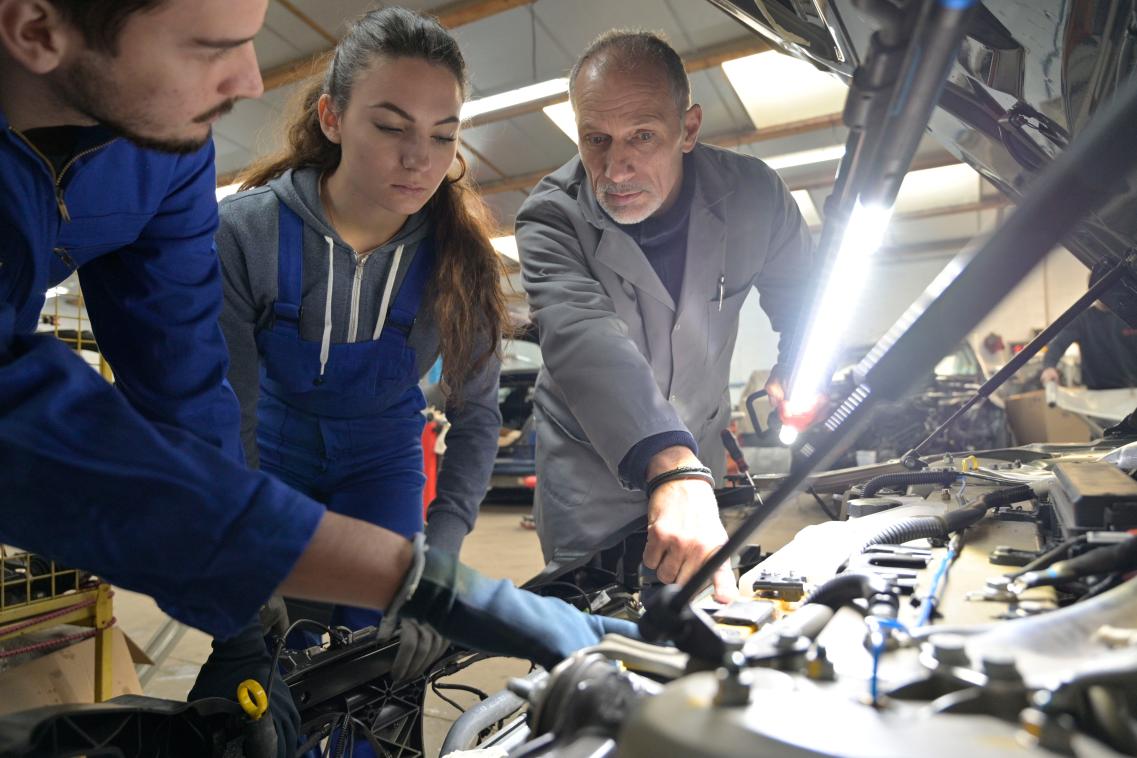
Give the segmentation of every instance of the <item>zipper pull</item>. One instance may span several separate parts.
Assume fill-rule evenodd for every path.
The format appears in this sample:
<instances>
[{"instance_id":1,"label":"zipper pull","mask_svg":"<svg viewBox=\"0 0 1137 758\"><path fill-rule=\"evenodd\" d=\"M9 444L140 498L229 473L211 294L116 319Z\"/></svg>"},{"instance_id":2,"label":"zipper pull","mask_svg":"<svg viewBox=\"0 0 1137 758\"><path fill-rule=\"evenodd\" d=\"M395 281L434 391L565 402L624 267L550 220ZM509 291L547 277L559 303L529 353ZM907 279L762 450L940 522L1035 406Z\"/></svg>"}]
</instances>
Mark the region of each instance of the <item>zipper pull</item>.
<instances>
[{"instance_id":1,"label":"zipper pull","mask_svg":"<svg viewBox=\"0 0 1137 758\"><path fill-rule=\"evenodd\" d=\"M719 282L718 309L721 313L723 303L725 288L725 275L720 275Z\"/></svg>"},{"instance_id":2,"label":"zipper pull","mask_svg":"<svg viewBox=\"0 0 1137 758\"><path fill-rule=\"evenodd\" d=\"M71 223L71 218L64 197L63 189L58 184L56 187L56 198L59 211L64 222Z\"/></svg>"}]
</instances>

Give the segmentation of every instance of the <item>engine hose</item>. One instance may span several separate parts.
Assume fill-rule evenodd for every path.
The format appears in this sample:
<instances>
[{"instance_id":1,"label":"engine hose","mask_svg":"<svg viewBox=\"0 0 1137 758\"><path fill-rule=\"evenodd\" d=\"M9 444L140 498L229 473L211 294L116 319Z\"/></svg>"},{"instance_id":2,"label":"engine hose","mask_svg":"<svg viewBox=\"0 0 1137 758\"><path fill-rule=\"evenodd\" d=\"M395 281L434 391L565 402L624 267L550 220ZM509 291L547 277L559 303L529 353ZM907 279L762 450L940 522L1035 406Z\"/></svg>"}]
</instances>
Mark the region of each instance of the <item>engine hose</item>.
<instances>
[{"instance_id":1,"label":"engine hose","mask_svg":"<svg viewBox=\"0 0 1137 758\"><path fill-rule=\"evenodd\" d=\"M892 523L865 541L856 552L856 554L864 553L869 547L879 544L900 544L910 541L923 538L930 539L945 539L949 533L945 520L938 516L923 516L905 519Z\"/></svg>"},{"instance_id":2,"label":"engine hose","mask_svg":"<svg viewBox=\"0 0 1137 758\"><path fill-rule=\"evenodd\" d=\"M1137 536L1131 536L1124 541L1113 545L1096 548L1076 557L1055 563L1048 568L1025 573L1013 582L1019 590L1039 586L1049 586L1064 583L1080 577L1117 572L1126 572L1137 569Z\"/></svg>"},{"instance_id":3,"label":"engine hose","mask_svg":"<svg viewBox=\"0 0 1137 758\"><path fill-rule=\"evenodd\" d=\"M959 472L943 470L939 471L928 471L902 472L883 474L870 479L863 487L862 497L873 497L880 489L901 485L906 486L924 484L936 484L947 486L963 475Z\"/></svg>"},{"instance_id":4,"label":"engine hose","mask_svg":"<svg viewBox=\"0 0 1137 758\"><path fill-rule=\"evenodd\" d=\"M988 510L1035 498L1035 492L1029 485L1022 484L1016 486L987 493L977 500L963 508L948 513L944 518L948 532L957 532L970 526L982 519Z\"/></svg>"},{"instance_id":5,"label":"engine hose","mask_svg":"<svg viewBox=\"0 0 1137 758\"><path fill-rule=\"evenodd\" d=\"M845 573L835 576L816 588L804 599L803 604L821 604L836 611L854 599L866 599L878 594L888 593L888 582L877 576L855 573Z\"/></svg>"}]
</instances>

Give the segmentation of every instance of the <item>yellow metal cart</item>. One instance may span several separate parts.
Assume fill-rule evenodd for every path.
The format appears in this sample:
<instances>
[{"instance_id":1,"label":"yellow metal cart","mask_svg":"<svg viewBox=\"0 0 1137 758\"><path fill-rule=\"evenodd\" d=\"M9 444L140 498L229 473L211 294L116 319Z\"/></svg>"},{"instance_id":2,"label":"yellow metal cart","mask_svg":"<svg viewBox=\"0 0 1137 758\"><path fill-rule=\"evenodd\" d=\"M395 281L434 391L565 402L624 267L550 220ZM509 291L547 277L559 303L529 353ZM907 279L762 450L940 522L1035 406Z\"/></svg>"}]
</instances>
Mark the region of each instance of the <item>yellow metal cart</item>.
<instances>
[{"instance_id":1,"label":"yellow metal cart","mask_svg":"<svg viewBox=\"0 0 1137 758\"><path fill-rule=\"evenodd\" d=\"M90 626L90 630L0 651L0 658L30 652L55 650L92 636L95 641L94 702L109 700L112 692L112 652L110 629L114 624L111 587L76 569L60 567L54 562L32 553L7 551L0 546L0 563L3 569L0 579L0 642L64 624Z\"/></svg>"}]
</instances>

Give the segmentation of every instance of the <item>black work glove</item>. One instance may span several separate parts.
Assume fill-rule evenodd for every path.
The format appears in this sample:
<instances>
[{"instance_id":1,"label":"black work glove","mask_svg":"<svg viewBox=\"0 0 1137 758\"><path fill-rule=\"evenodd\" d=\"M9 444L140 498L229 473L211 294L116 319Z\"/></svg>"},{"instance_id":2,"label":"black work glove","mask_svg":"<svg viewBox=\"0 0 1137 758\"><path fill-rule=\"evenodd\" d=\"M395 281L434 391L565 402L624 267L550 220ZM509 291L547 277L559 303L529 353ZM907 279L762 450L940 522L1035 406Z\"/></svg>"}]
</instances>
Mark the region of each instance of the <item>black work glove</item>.
<instances>
[{"instance_id":1,"label":"black work glove","mask_svg":"<svg viewBox=\"0 0 1137 758\"><path fill-rule=\"evenodd\" d=\"M427 625L405 617L400 623L400 630L399 644L395 660L392 666L391 675L394 682L399 683L415 679L425 674L431 664L435 663L449 646L450 642Z\"/></svg>"},{"instance_id":2,"label":"black work glove","mask_svg":"<svg viewBox=\"0 0 1137 758\"><path fill-rule=\"evenodd\" d=\"M639 639L637 628L632 622L584 613L560 599L540 596L518 588L508 581L490 579L459 563L453 555L427 548L422 572L417 584L399 611L403 619L414 619L428 624L444 637L461 646L484 652L528 659L548 669L580 648L598 643L605 634L613 633Z\"/></svg>"}]
</instances>

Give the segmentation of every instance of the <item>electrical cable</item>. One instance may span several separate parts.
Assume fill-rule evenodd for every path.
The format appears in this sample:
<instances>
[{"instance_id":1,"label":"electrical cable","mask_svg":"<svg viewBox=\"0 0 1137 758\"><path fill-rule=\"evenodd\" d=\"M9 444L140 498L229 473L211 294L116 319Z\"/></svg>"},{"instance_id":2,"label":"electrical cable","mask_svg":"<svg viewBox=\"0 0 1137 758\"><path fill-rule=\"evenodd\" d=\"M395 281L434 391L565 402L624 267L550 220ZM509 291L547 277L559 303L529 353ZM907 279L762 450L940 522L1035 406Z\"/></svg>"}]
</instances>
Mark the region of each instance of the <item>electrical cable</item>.
<instances>
[{"instance_id":1,"label":"electrical cable","mask_svg":"<svg viewBox=\"0 0 1137 758\"><path fill-rule=\"evenodd\" d=\"M1055 547L1043 553L1016 571L1006 575L1008 578L1015 579L1028 572L1038 570L1047 567L1060 558L1068 554L1073 547L1085 543L1087 538L1084 534L1063 542Z\"/></svg>"},{"instance_id":2,"label":"electrical cable","mask_svg":"<svg viewBox=\"0 0 1137 758\"><path fill-rule=\"evenodd\" d=\"M437 680L431 680L430 685L431 689L438 697L461 713L465 713L466 709L456 701L445 695L439 690L443 689L450 689L462 691L466 691L465 686L451 685L440 685Z\"/></svg>"},{"instance_id":3,"label":"electrical cable","mask_svg":"<svg viewBox=\"0 0 1137 758\"><path fill-rule=\"evenodd\" d=\"M281 636L276 646L269 670L268 681L265 688L266 692L266 700L271 704L272 691L277 675L280 657L283 651L288 636L299 627L306 625L316 628L332 636L333 631L329 626L310 619L298 619L290 624L286 630Z\"/></svg>"},{"instance_id":4,"label":"electrical cable","mask_svg":"<svg viewBox=\"0 0 1137 758\"><path fill-rule=\"evenodd\" d=\"M468 685L457 683L436 683L437 689L441 689L448 690L466 692L478 696L480 700L484 700L488 698L489 694L478 688Z\"/></svg>"},{"instance_id":5,"label":"electrical cable","mask_svg":"<svg viewBox=\"0 0 1137 758\"><path fill-rule=\"evenodd\" d=\"M586 605L586 611L591 608L587 593L579 586L571 582L563 580L553 580L525 587L527 590L535 592L538 590L549 587L566 587L573 590L576 594ZM566 598L559 598L563 600Z\"/></svg>"},{"instance_id":6,"label":"electrical cable","mask_svg":"<svg viewBox=\"0 0 1137 758\"><path fill-rule=\"evenodd\" d=\"M872 667L869 685L870 693L870 702L874 705L878 704L879 694L879 663L887 645L887 636L884 630L897 631L907 635L909 631L902 623L894 619L869 616L865 620L869 628L872 641L870 649L872 657Z\"/></svg>"},{"instance_id":7,"label":"electrical cable","mask_svg":"<svg viewBox=\"0 0 1137 758\"><path fill-rule=\"evenodd\" d=\"M916 625L917 628L928 625L931 621L938 605L938 596L942 585L945 581L948 571L959 553L962 543L962 536L958 533L948 545L947 551L937 567L928 590L921 604Z\"/></svg>"},{"instance_id":8,"label":"electrical cable","mask_svg":"<svg viewBox=\"0 0 1137 758\"><path fill-rule=\"evenodd\" d=\"M1083 577L1116 572L1126 572L1137 567L1137 536L1130 536L1124 541L1088 551L1076 557L1056 562L1047 568L1024 573L1013 581L1010 586L1015 593L1034 587L1059 585Z\"/></svg>"},{"instance_id":9,"label":"electrical cable","mask_svg":"<svg viewBox=\"0 0 1137 758\"><path fill-rule=\"evenodd\" d=\"M930 471L902 472L887 473L873 477L863 486L861 497L869 498L875 496L882 488L900 485L906 486L925 484L935 484L946 486L954 482L964 474L953 470L932 470Z\"/></svg>"}]
</instances>

